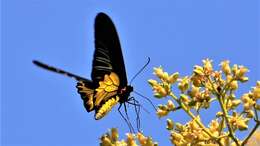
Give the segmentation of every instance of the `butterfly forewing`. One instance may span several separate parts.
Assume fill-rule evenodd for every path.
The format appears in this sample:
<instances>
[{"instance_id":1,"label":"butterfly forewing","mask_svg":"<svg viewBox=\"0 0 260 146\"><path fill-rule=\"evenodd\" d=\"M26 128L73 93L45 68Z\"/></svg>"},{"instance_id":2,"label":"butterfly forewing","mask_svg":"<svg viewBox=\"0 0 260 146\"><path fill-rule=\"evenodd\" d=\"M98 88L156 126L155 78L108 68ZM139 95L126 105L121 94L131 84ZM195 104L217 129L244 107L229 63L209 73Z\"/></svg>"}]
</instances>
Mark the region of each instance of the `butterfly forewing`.
<instances>
[{"instance_id":1,"label":"butterfly forewing","mask_svg":"<svg viewBox=\"0 0 260 146\"><path fill-rule=\"evenodd\" d=\"M99 13L96 17L95 22L95 50L94 55L92 67L93 65L91 76L94 83L94 84L98 84L99 81L104 79L104 75L107 74L109 75L112 72L116 73L118 76L120 80L120 87L123 87L127 85L127 81L125 67L122 53L118 35L116 31L115 27L112 21L107 15L103 13Z\"/></svg>"}]
</instances>

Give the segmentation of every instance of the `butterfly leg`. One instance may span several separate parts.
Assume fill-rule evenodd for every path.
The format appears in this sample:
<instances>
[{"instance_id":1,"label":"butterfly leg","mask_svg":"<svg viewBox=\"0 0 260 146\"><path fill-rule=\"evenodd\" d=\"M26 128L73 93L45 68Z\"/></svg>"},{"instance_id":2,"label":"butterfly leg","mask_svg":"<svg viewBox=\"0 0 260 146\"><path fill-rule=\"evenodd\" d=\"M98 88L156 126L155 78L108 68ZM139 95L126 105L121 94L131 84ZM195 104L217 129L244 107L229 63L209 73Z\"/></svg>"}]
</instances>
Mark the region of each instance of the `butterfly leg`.
<instances>
[{"instance_id":1,"label":"butterfly leg","mask_svg":"<svg viewBox=\"0 0 260 146\"><path fill-rule=\"evenodd\" d=\"M133 133L133 129L131 124L127 119L122 113L120 109L121 109L122 105L121 103L118 108L118 111L121 116L127 124L129 128L131 133Z\"/></svg>"},{"instance_id":2,"label":"butterfly leg","mask_svg":"<svg viewBox=\"0 0 260 146\"><path fill-rule=\"evenodd\" d=\"M123 103L124 104L124 108L127 120L128 120L130 127L133 131L134 132L135 132L130 120L130 118L129 118L127 110L126 105L127 104Z\"/></svg>"},{"instance_id":3,"label":"butterfly leg","mask_svg":"<svg viewBox=\"0 0 260 146\"><path fill-rule=\"evenodd\" d=\"M139 133L140 131L140 127L141 123L140 118L140 108L141 106L137 100L136 101L134 97L132 97L130 98L129 99L127 103L133 105L134 105L134 107L136 114L136 119L137 129ZM130 101L133 100L133 104L132 102L128 102Z\"/></svg>"}]
</instances>

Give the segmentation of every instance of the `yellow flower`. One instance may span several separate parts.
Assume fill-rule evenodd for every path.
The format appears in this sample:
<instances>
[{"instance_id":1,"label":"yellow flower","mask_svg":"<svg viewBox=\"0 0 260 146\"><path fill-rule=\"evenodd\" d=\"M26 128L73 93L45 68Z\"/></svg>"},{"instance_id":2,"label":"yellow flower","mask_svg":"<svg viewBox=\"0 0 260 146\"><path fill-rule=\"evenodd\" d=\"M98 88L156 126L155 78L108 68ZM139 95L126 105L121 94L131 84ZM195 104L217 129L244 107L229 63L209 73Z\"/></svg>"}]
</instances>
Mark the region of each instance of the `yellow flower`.
<instances>
[{"instance_id":1,"label":"yellow flower","mask_svg":"<svg viewBox=\"0 0 260 146\"><path fill-rule=\"evenodd\" d=\"M102 136L100 140L101 140L101 141L100 145L103 146L112 146L111 140L109 139L107 135L103 135L105 136Z\"/></svg>"},{"instance_id":2,"label":"yellow flower","mask_svg":"<svg viewBox=\"0 0 260 146\"><path fill-rule=\"evenodd\" d=\"M167 82L171 84L175 83L177 80L179 76L179 73L177 72L175 73L174 73L168 77Z\"/></svg>"},{"instance_id":3,"label":"yellow flower","mask_svg":"<svg viewBox=\"0 0 260 146\"><path fill-rule=\"evenodd\" d=\"M156 93L158 94L155 94L157 98L158 96L159 98L162 97L164 97L168 95L168 93L165 88L161 86L156 86L158 87L154 88Z\"/></svg>"},{"instance_id":4,"label":"yellow flower","mask_svg":"<svg viewBox=\"0 0 260 146\"><path fill-rule=\"evenodd\" d=\"M158 85L158 82L155 80L151 79L147 81L149 82L148 83L153 87Z\"/></svg>"},{"instance_id":5,"label":"yellow flower","mask_svg":"<svg viewBox=\"0 0 260 146\"><path fill-rule=\"evenodd\" d=\"M232 68L232 72L234 76L235 74L235 77L238 73L238 71L239 69L237 64L234 64Z\"/></svg>"},{"instance_id":6,"label":"yellow flower","mask_svg":"<svg viewBox=\"0 0 260 146\"><path fill-rule=\"evenodd\" d=\"M161 79L162 78L164 73L162 67L155 67L154 70L154 74Z\"/></svg>"},{"instance_id":7,"label":"yellow flower","mask_svg":"<svg viewBox=\"0 0 260 146\"><path fill-rule=\"evenodd\" d=\"M112 141L117 141L119 137L119 136L118 132L116 128L112 128L111 131L111 137Z\"/></svg>"},{"instance_id":8,"label":"yellow flower","mask_svg":"<svg viewBox=\"0 0 260 146\"><path fill-rule=\"evenodd\" d=\"M241 98L242 102L243 100L244 105L242 106L244 106L244 110L247 111L251 109L254 105L256 103L251 97L250 99L250 94L246 93L248 94L244 94Z\"/></svg>"},{"instance_id":9,"label":"yellow flower","mask_svg":"<svg viewBox=\"0 0 260 146\"><path fill-rule=\"evenodd\" d=\"M237 128L241 131L249 129L248 128L248 121L251 119L247 118L244 118L242 117L237 113L235 111L230 119L230 123L234 126L232 127Z\"/></svg>"},{"instance_id":10,"label":"yellow flower","mask_svg":"<svg viewBox=\"0 0 260 146\"><path fill-rule=\"evenodd\" d=\"M241 102L241 100L237 99L233 100L232 100L231 104L232 103L231 107L232 105L232 108L234 108L238 106Z\"/></svg>"},{"instance_id":11,"label":"yellow flower","mask_svg":"<svg viewBox=\"0 0 260 146\"><path fill-rule=\"evenodd\" d=\"M173 130L174 126L174 124L172 120L171 119L167 119L167 125L166 129L169 130Z\"/></svg>"},{"instance_id":12,"label":"yellow flower","mask_svg":"<svg viewBox=\"0 0 260 146\"><path fill-rule=\"evenodd\" d=\"M212 60L209 60L208 58L204 60L202 60L202 61L204 65L203 68L204 68L204 72L208 75L213 71L212 62Z\"/></svg>"},{"instance_id":13,"label":"yellow flower","mask_svg":"<svg viewBox=\"0 0 260 146\"><path fill-rule=\"evenodd\" d=\"M236 90L238 87L238 82L236 81L232 81L229 86L230 86L231 91L232 90Z\"/></svg>"},{"instance_id":14,"label":"yellow flower","mask_svg":"<svg viewBox=\"0 0 260 146\"><path fill-rule=\"evenodd\" d=\"M136 141L135 143L134 135L130 133L125 134L127 135L127 139L126 140L127 146L137 146Z\"/></svg>"},{"instance_id":15,"label":"yellow flower","mask_svg":"<svg viewBox=\"0 0 260 146\"><path fill-rule=\"evenodd\" d=\"M167 105L168 110L171 110L169 111L174 110L175 106L173 102L171 101L173 100L168 100Z\"/></svg>"},{"instance_id":16,"label":"yellow flower","mask_svg":"<svg viewBox=\"0 0 260 146\"><path fill-rule=\"evenodd\" d=\"M248 128L248 123L249 119L247 118L243 119L239 119L236 124L237 124L237 126L240 131L247 130Z\"/></svg>"},{"instance_id":17,"label":"yellow flower","mask_svg":"<svg viewBox=\"0 0 260 146\"><path fill-rule=\"evenodd\" d=\"M168 106L163 105L159 105L156 113L159 118L163 117L167 115L168 115L169 111L167 107Z\"/></svg>"},{"instance_id":18,"label":"yellow flower","mask_svg":"<svg viewBox=\"0 0 260 146\"><path fill-rule=\"evenodd\" d=\"M229 60L224 60L226 61L222 61L220 65L221 65L221 70L226 74L224 75L229 75L231 73L231 69L229 63L230 63Z\"/></svg>"},{"instance_id":19,"label":"yellow flower","mask_svg":"<svg viewBox=\"0 0 260 146\"><path fill-rule=\"evenodd\" d=\"M243 66L239 66L239 68L236 75L239 79L240 78L244 76L247 71L248 73L248 69L247 68Z\"/></svg>"},{"instance_id":20,"label":"yellow flower","mask_svg":"<svg viewBox=\"0 0 260 146\"><path fill-rule=\"evenodd\" d=\"M192 84L197 87L200 87L204 84L202 84L204 81L204 76L196 74L193 74L191 78Z\"/></svg>"},{"instance_id":21,"label":"yellow flower","mask_svg":"<svg viewBox=\"0 0 260 146\"><path fill-rule=\"evenodd\" d=\"M260 85L259 85L255 87L254 87L252 91L253 97L253 98L257 100L258 99L260 99ZM260 81L258 81L257 84L260 84Z\"/></svg>"},{"instance_id":22,"label":"yellow flower","mask_svg":"<svg viewBox=\"0 0 260 146\"><path fill-rule=\"evenodd\" d=\"M252 110L248 110L247 113L247 118L253 118L254 116L254 111Z\"/></svg>"},{"instance_id":23,"label":"yellow flower","mask_svg":"<svg viewBox=\"0 0 260 146\"><path fill-rule=\"evenodd\" d=\"M193 72L198 75L204 76L202 75L204 75L204 71L203 67L199 66L200 65L195 65L194 68Z\"/></svg>"},{"instance_id":24,"label":"yellow flower","mask_svg":"<svg viewBox=\"0 0 260 146\"><path fill-rule=\"evenodd\" d=\"M189 87L189 77L187 76L181 79L180 80L179 85L178 83L178 87L181 91L183 94Z\"/></svg>"},{"instance_id":25,"label":"yellow flower","mask_svg":"<svg viewBox=\"0 0 260 146\"><path fill-rule=\"evenodd\" d=\"M191 97L199 97L200 95L200 87L195 87L197 86L192 85L192 88L189 94Z\"/></svg>"}]
</instances>

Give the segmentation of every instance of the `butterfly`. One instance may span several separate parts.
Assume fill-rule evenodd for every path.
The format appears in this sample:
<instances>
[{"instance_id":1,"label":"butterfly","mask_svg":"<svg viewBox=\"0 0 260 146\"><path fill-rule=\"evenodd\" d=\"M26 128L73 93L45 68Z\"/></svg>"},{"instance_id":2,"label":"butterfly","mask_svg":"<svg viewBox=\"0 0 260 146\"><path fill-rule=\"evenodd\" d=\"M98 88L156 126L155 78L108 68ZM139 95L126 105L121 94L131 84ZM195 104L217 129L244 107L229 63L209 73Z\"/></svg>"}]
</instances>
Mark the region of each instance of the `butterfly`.
<instances>
[{"instance_id":1,"label":"butterfly","mask_svg":"<svg viewBox=\"0 0 260 146\"><path fill-rule=\"evenodd\" d=\"M130 94L133 90L133 87L127 84L128 82L127 80L125 66L121 48L119 38L115 26L109 16L104 13L98 13L95 19L94 29L95 45L95 49L93 57L92 65L91 80L79 76L57 68L50 66L38 61L34 60L33 63L40 67L57 73L62 74L75 79L77 83L76 87L83 101L84 106L87 112L95 112L94 118L97 120L101 119L107 115L115 105L119 104L119 110L123 104L126 110L125 103L132 100L137 101L133 98L130 98ZM139 104L131 103L135 105ZM122 116L121 112L119 111L121 115Z\"/></svg>"}]
</instances>

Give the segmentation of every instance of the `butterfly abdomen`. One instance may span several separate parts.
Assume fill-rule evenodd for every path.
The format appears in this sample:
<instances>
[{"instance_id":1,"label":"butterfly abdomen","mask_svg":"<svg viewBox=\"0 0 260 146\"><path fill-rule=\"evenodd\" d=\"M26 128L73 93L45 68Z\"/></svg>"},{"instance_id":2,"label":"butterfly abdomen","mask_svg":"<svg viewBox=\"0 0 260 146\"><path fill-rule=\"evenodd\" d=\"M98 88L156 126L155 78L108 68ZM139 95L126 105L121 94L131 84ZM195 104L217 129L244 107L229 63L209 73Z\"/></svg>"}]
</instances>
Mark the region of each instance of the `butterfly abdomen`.
<instances>
[{"instance_id":1,"label":"butterfly abdomen","mask_svg":"<svg viewBox=\"0 0 260 146\"><path fill-rule=\"evenodd\" d=\"M96 120L98 120L102 118L108 113L112 110L112 109L118 102L120 98L117 96L115 97L114 97L105 102L100 108L96 110L95 117Z\"/></svg>"}]
</instances>

